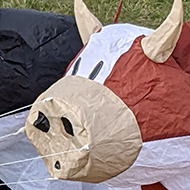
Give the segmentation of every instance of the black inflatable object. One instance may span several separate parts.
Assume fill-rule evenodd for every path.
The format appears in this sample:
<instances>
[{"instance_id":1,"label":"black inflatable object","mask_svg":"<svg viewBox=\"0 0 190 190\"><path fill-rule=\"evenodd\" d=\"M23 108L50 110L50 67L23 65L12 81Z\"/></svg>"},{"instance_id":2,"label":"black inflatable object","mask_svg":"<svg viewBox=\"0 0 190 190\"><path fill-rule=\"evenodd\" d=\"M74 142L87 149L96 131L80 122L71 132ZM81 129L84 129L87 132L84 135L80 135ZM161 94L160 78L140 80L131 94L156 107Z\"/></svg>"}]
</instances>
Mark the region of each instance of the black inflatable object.
<instances>
[{"instance_id":1,"label":"black inflatable object","mask_svg":"<svg viewBox=\"0 0 190 190\"><path fill-rule=\"evenodd\" d=\"M78 32L74 17L46 12L42 12L35 10L7 9L0 9L0 85L0 114L13 110L32 103L36 98L40 94L56 81L61 78L69 63L75 56L82 47L82 43Z\"/></svg>"},{"instance_id":2,"label":"black inflatable object","mask_svg":"<svg viewBox=\"0 0 190 190\"><path fill-rule=\"evenodd\" d=\"M0 190L12 190L10 188L5 185L4 186L0 186ZM3 184L4 182L0 180L0 184Z\"/></svg>"}]
</instances>

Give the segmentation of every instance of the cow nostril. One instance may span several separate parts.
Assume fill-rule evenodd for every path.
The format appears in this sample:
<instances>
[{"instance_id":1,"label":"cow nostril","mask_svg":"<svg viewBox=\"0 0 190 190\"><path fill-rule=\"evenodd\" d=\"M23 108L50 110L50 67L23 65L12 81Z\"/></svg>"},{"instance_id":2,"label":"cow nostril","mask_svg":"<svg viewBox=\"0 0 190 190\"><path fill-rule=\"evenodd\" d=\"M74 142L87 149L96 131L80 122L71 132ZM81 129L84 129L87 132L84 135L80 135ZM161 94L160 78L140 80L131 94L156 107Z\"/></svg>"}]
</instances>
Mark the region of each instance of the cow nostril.
<instances>
[{"instance_id":1,"label":"cow nostril","mask_svg":"<svg viewBox=\"0 0 190 190\"><path fill-rule=\"evenodd\" d=\"M56 169L60 170L61 168L60 162L58 161L57 160L54 166Z\"/></svg>"},{"instance_id":2,"label":"cow nostril","mask_svg":"<svg viewBox=\"0 0 190 190\"><path fill-rule=\"evenodd\" d=\"M73 128L71 123L67 118L63 117L61 119L62 121L66 132L71 135L74 136Z\"/></svg>"},{"instance_id":3,"label":"cow nostril","mask_svg":"<svg viewBox=\"0 0 190 190\"><path fill-rule=\"evenodd\" d=\"M39 111L38 118L37 119L33 124L35 127L42 131L47 133L49 131L50 127L50 126L49 122L47 118L43 113Z\"/></svg>"}]
</instances>

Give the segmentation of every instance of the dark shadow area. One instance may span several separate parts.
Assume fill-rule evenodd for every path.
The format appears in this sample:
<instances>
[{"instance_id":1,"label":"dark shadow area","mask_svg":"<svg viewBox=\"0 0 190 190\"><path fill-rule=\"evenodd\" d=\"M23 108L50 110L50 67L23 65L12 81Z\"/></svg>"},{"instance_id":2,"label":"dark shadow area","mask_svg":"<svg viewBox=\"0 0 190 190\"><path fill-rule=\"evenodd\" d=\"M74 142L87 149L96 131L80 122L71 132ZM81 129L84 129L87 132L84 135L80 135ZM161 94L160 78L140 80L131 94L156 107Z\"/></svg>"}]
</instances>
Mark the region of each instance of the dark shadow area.
<instances>
[{"instance_id":1,"label":"dark shadow area","mask_svg":"<svg viewBox=\"0 0 190 190\"><path fill-rule=\"evenodd\" d=\"M0 186L0 190L12 190L9 188L5 185L6 186ZM0 184L4 183L2 182L4 181L0 180Z\"/></svg>"}]
</instances>

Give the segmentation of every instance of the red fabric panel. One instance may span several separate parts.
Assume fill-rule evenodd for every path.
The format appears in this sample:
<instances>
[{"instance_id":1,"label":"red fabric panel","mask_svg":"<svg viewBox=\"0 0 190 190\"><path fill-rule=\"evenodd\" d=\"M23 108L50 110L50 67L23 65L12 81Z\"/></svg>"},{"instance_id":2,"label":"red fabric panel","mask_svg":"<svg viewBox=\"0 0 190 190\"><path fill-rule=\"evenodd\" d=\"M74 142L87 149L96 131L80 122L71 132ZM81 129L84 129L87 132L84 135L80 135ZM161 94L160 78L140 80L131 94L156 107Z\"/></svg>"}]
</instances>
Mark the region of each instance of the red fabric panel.
<instances>
[{"instance_id":1,"label":"red fabric panel","mask_svg":"<svg viewBox=\"0 0 190 190\"><path fill-rule=\"evenodd\" d=\"M167 190L161 183L157 183L155 184L142 186L142 190Z\"/></svg>"},{"instance_id":2,"label":"red fabric panel","mask_svg":"<svg viewBox=\"0 0 190 190\"><path fill-rule=\"evenodd\" d=\"M177 62L184 71L190 73L190 20L183 25L183 26L181 34L176 47L172 55Z\"/></svg>"},{"instance_id":3,"label":"red fabric panel","mask_svg":"<svg viewBox=\"0 0 190 190\"><path fill-rule=\"evenodd\" d=\"M118 60L104 84L120 97L133 112L137 119L142 135L143 141L157 140L172 137L182 136L190 134L190 75L185 73L171 56L165 63L161 64L156 63L147 58L142 49L140 42L143 36L136 39L128 52L124 53Z\"/></svg>"}]
</instances>

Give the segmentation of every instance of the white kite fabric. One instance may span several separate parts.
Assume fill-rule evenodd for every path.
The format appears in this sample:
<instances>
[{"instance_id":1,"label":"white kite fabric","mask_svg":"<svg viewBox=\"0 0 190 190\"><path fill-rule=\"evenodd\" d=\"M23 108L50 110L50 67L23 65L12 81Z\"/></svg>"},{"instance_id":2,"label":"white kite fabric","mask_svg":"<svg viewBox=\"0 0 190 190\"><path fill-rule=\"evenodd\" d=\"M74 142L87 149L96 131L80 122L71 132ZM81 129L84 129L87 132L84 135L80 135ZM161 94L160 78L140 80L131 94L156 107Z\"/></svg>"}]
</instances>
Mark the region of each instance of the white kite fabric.
<instances>
[{"instance_id":1,"label":"white kite fabric","mask_svg":"<svg viewBox=\"0 0 190 190\"><path fill-rule=\"evenodd\" d=\"M100 184L95 184L82 182L53 179L48 173L47 169L42 159L36 159L25 162L0 167L0 179L7 183L19 182L8 186L13 190L50 190L54 189L59 190L141 190L140 185L154 183L160 181L169 190L185 190L189 189L190 183L189 181L190 175L190 153L189 149L190 145L190 136L151 141L144 143L137 159L131 167L117 176L110 179ZM103 28L100 32L102 35L102 41L96 41L96 34L93 34L87 45L88 47L78 56L81 57L81 63L86 61L84 60L91 61L91 64L81 64L77 73L78 76L88 77L91 72L98 62L102 61L106 63L95 80L96 81L102 84L111 71L114 64L122 53L128 51L136 37L143 34L146 35L150 34L153 30L128 24L115 24L115 25L103 27ZM12 135L7 138L0 139L0 164L1 164L38 157L39 155L36 150L27 138L25 133L21 132L16 135ZM0 133L2 137L16 132L25 125L25 122L28 115L28 111L25 111L1 118L0 119ZM91 45L99 50L100 54L92 59L89 57L94 53L90 47ZM71 75L75 62L74 63L66 75ZM154 173L155 178L150 178L150 173ZM108 58L104 58L104 53L109 54ZM183 183L183 187L179 185ZM108 32L109 29L113 32ZM109 39L116 39L114 40L107 40Z\"/></svg>"},{"instance_id":2,"label":"white kite fabric","mask_svg":"<svg viewBox=\"0 0 190 190\"><path fill-rule=\"evenodd\" d=\"M170 190L184 190L188 189L189 185L190 172L186 172L190 166L184 161L190 159L190 154L188 150L190 143L190 137L185 137L180 139L174 138L167 140L162 140L157 142L150 142L144 143L143 149L135 163L129 170L106 182L110 185L116 185L125 179L127 180L122 184L123 188L109 187L102 184L92 184L88 183L63 180L52 179L48 173L45 165L42 159L0 167L0 175L1 179L8 183L15 182L19 182L9 186L14 190L32 190L45 189L49 190L55 188L58 190L64 189L69 190L130 190L141 190L140 186L134 186L138 178L142 182L147 183L153 179L149 179L145 180L146 174L148 177L148 172L155 172L149 167L157 162L158 168L158 175L160 175L160 179L165 186ZM17 135L0 142L0 151L1 155L0 159L0 163L6 163L35 157L39 156L36 150L26 137L25 133L21 133ZM1 134L4 135L18 131L24 124L29 111L26 111L9 116L0 119L0 124ZM171 162L170 172L165 174L166 175L161 174L161 170L167 165L167 162ZM179 166L184 168L180 172L175 169L172 169L176 163L176 159L178 158ZM168 175L172 176L167 180L163 180ZM165 141L167 141L168 146L165 148ZM139 168L143 168L139 174ZM158 181L157 178L152 180ZM176 146L170 146L170 144L175 145ZM183 187L179 186L183 183ZM130 188L125 188L126 185ZM176 151L180 151L180 154ZM170 158L169 155L173 155ZM168 148L173 147L175 148Z\"/></svg>"},{"instance_id":3,"label":"white kite fabric","mask_svg":"<svg viewBox=\"0 0 190 190\"><path fill-rule=\"evenodd\" d=\"M91 190L109 190L108 186L99 184L90 184L82 182L74 182L63 180L52 179L52 178L48 173L45 165L42 159L32 159L27 162L23 162L15 164L4 166L0 166L0 177L3 181L7 183L10 188L14 190L35 190L44 189L48 190L55 189L59 190L63 189L68 190L84 190L82 189ZM8 138L0 140L0 153L1 155L0 160L0 164L38 157L40 157L36 150L27 138L25 133L20 133L16 136L12 136ZM26 119L28 115L28 111L18 113L0 119L0 124L1 136L16 132L17 131L24 126Z\"/></svg>"},{"instance_id":4,"label":"white kite fabric","mask_svg":"<svg viewBox=\"0 0 190 190\"><path fill-rule=\"evenodd\" d=\"M103 61L104 65L95 80L96 81L102 84L107 76L109 75L112 70L113 67L116 62L121 55L129 50L135 38L136 38L141 35L147 35L153 32L155 30L144 27L130 24L112 24L114 25L110 25L103 27L99 33L95 33L91 35L90 39L82 53L82 54L78 56L81 57L81 62L78 70L77 75L82 77L89 78L88 77L90 73L97 64L98 62ZM70 69L67 73L66 75L71 75L73 68L75 64L73 64ZM94 47L97 50L99 51L94 51ZM101 38L98 37L101 35Z\"/></svg>"}]
</instances>

